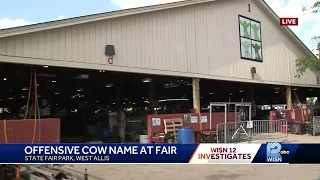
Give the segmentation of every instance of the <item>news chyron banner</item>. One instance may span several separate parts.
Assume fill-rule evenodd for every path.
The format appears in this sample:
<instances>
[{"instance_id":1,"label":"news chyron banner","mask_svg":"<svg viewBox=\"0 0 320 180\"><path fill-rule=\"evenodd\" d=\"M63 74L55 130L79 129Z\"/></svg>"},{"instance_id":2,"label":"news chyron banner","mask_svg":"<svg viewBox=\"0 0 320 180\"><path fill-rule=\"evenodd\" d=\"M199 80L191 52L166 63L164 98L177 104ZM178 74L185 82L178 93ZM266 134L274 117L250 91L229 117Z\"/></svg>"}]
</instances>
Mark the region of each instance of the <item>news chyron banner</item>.
<instances>
[{"instance_id":1,"label":"news chyron banner","mask_svg":"<svg viewBox=\"0 0 320 180\"><path fill-rule=\"evenodd\" d=\"M320 163L320 144L283 144L274 142L263 144L0 144L0 164L107 164L111 163L122 164L131 164L135 163L152 164L160 163L171 164L240 164L263 163L284 163L288 164L311 163Z\"/></svg>"}]
</instances>

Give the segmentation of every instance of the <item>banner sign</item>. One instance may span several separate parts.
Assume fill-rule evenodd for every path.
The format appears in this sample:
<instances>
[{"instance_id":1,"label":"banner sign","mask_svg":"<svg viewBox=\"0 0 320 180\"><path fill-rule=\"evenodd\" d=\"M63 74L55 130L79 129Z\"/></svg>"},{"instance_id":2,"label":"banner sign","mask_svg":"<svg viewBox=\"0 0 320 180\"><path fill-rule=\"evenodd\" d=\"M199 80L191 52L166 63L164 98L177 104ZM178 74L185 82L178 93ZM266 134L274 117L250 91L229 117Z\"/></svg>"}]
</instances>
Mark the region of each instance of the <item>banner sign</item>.
<instances>
[{"instance_id":1,"label":"banner sign","mask_svg":"<svg viewBox=\"0 0 320 180\"><path fill-rule=\"evenodd\" d=\"M320 158L319 154L320 148L320 144L284 144L276 143L256 144L0 144L0 164L45 164L91 164L95 163L100 164L116 163L119 164L124 163L128 164L135 163L164 163L169 164L180 163L203 164L240 164L263 163L285 163L289 164L310 163L320 163Z\"/></svg>"}]
</instances>

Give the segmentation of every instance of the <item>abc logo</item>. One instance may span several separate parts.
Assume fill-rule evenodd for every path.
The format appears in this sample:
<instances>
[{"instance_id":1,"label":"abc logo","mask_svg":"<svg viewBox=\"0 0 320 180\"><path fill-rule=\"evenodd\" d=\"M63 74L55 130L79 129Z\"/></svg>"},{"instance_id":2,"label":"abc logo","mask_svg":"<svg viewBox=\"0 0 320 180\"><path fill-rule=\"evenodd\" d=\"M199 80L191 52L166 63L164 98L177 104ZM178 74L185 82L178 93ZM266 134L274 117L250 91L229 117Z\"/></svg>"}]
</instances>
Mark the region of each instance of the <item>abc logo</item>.
<instances>
[{"instance_id":1,"label":"abc logo","mask_svg":"<svg viewBox=\"0 0 320 180\"><path fill-rule=\"evenodd\" d=\"M280 154L283 155L289 155L290 153L289 149L285 148L283 148L280 150Z\"/></svg>"}]
</instances>

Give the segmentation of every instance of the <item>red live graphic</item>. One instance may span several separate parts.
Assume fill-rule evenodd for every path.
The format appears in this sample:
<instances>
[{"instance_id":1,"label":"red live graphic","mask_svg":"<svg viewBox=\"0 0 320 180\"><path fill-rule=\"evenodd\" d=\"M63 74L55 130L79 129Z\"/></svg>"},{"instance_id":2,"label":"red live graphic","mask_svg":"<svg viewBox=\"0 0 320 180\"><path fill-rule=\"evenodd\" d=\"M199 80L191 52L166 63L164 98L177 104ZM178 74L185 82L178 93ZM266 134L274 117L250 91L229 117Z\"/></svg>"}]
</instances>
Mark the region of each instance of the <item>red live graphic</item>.
<instances>
[{"instance_id":1,"label":"red live graphic","mask_svg":"<svg viewBox=\"0 0 320 180\"><path fill-rule=\"evenodd\" d=\"M298 26L298 18L280 18L280 25L283 26Z\"/></svg>"}]
</instances>

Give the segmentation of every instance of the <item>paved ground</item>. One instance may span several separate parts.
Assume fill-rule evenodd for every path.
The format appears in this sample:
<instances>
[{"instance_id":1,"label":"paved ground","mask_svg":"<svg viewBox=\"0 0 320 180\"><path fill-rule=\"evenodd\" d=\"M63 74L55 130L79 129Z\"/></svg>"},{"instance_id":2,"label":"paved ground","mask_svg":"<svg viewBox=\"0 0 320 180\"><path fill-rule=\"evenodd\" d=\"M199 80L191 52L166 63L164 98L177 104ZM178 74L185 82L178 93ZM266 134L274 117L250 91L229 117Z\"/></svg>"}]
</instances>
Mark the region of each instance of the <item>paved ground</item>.
<instances>
[{"instance_id":1,"label":"paved ground","mask_svg":"<svg viewBox=\"0 0 320 180\"><path fill-rule=\"evenodd\" d=\"M100 177L104 179L113 180L145 180L149 179L154 180L258 180L256 179L263 180L317 180L320 176L320 165L76 165L75 168L84 170L83 169L87 168L89 173ZM287 139L292 143L320 143L320 137L291 135Z\"/></svg>"}]
</instances>

